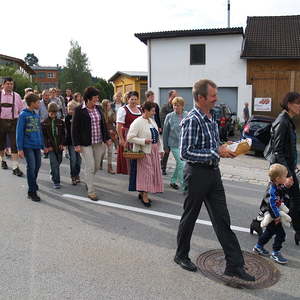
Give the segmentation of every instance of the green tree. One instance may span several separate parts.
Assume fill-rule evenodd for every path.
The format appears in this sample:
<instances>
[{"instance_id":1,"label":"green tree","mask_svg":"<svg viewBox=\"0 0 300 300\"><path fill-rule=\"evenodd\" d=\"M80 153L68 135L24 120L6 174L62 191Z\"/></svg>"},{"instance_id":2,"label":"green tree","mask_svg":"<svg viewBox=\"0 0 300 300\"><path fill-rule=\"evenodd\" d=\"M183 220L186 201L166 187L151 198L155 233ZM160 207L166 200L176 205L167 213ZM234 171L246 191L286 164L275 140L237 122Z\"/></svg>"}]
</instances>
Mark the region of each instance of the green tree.
<instances>
[{"instance_id":1,"label":"green tree","mask_svg":"<svg viewBox=\"0 0 300 300\"><path fill-rule=\"evenodd\" d=\"M93 86L95 86L100 92L100 98L103 99L107 99L112 100L114 92L114 88L112 84L104 79L102 78L94 77L92 78L93 82Z\"/></svg>"},{"instance_id":2,"label":"green tree","mask_svg":"<svg viewBox=\"0 0 300 300\"><path fill-rule=\"evenodd\" d=\"M86 54L82 52L81 46L79 45L77 41L70 41L71 46L66 61L66 66L61 69L60 76L60 88L62 89L71 88L75 92L83 92L86 87L92 84L92 78L89 66L88 58Z\"/></svg>"},{"instance_id":3,"label":"green tree","mask_svg":"<svg viewBox=\"0 0 300 300\"><path fill-rule=\"evenodd\" d=\"M25 56L24 60L29 66L33 66L38 65L38 61L39 61L37 57L32 53L27 53L26 58Z\"/></svg>"},{"instance_id":4,"label":"green tree","mask_svg":"<svg viewBox=\"0 0 300 300\"><path fill-rule=\"evenodd\" d=\"M30 87L34 89L38 89L38 85L23 75L19 73L17 69L13 67L9 66L0 66L0 76L1 78L8 77L12 77L14 81L15 85L14 90L22 96L20 97L24 97L24 89Z\"/></svg>"}]
</instances>

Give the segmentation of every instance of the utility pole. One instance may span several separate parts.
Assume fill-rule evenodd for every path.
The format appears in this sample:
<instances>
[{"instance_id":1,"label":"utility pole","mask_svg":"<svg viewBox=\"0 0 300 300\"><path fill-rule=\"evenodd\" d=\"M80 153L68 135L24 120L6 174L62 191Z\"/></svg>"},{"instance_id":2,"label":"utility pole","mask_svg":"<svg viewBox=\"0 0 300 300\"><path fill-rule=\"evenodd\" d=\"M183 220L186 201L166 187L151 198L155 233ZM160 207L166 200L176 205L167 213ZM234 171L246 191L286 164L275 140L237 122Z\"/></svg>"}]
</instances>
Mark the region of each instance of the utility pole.
<instances>
[{"instance_id":1,"label":"utility pole","mask_svg":"<svg viewBox=\"0 0 300 300\"><path fill-rule=\"evenodd\" d=\"M230 28L230 0L228 0L227 8L228 18L228 28Z\"/></svg>"}]
</instances>

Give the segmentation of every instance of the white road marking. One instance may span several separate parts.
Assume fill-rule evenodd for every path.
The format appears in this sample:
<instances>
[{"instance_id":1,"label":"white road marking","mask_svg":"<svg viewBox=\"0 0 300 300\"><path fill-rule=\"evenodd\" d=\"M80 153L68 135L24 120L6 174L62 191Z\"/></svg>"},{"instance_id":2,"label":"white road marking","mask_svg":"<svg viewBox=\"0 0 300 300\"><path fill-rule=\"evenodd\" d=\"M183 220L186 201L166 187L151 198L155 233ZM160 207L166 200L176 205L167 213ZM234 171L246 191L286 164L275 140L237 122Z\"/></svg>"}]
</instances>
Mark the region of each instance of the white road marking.
<instances>
[{"instance_id":1,"label":"white road marking","mask_svg":"<svg viewBox=\"0 0 300 300\"><path fill-rule=\"evenodd\" d=\"M95 204L103 206L111 207L125 210L151 215L158 216L171 219L180 220L181 216L176 215L147 209L143 209L135 207L104 201L100 200L96 201L93 201L88 198L70 194L63 194L62 197L67 198L78 200ZM245 232L249 233L249 228L247 228L236 226L231 225L231 229L236 231ZM208 221L197 219L196 223L199 224L210 226L212 226L212 222Z\"/></svg>"}]
</instances>

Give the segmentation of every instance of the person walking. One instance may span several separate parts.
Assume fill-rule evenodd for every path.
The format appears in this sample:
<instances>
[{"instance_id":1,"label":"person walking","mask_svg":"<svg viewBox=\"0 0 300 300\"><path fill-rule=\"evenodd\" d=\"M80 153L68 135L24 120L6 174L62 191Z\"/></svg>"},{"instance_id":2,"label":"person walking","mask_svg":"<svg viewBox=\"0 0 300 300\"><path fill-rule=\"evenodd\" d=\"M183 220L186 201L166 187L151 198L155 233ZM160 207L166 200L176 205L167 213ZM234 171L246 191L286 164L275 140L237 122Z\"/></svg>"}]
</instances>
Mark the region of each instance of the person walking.
<instances>
[{"instance_id":1,"label":"person walking","mask_svg":"<svg viewBox=\"0 0 300 300\"><path fill-rule=\"evenodd\" d=\"M61 101L61 99L56 97L56 88L50 88L49 91L50 96L49 97L49 102L51 103L55 103L57 106L58 107L57 116L58 119L63 119L64 117L64 110L63 105L64 105Z\"/></svg>"},{"instance_id":2,"label":"person walking","mask_svg":"<svg viewBox=\"0 0 300 300\"><path fill-rule=\"evenodd\" d=\"M245 125L248 121L250 116L249 111L249 103L247 102L245 102L243 112L244 123Z\"/></svg>"},{"instance_id":3,"label":"person walking","mask_svg":"<svg viewBox=\"0 0 300 300\"><path fill-rule=\"evenodd\" d=\"M107 128L109 132L111 138L117 150L118 145L116 129L116 115L114 111L113 111L111 107L111 103L108 99L104 99L101 103L102 109L103 109L103 113ZM113 144L109 145L111 146L107 146L107 172L110 174L115 174L115 172L113 169L112 164ZM104 152L103 155L101 159L100 168L100 170L103 165L103 161L105 154Z\"/></svg>"},{"instance_id":4,"label":"person walking","mask_svg":"<svg viewBox=\"0 0 300 300\"><path fill-rule=\"evenodd\" d=\"M281 101L282 112L278 116L272 124L271 131L271 138L264 152L264 156L271 164L278 163L284 165L288 171L288 177L292 183L288 193L290 197L289 203L287 203L287 206L290 210L290 215L292 219L292 224L295 231L295 243L299 245L300 239L300 196L299 183L295 172L297 165L297 146L296 127L293 121L293 118L300 115L300 94L296 92L288 92Z\"/></svg>"},{"instance_id":5,"label":"person walking","mask_svg":"<svg viewBox=\"0 0 300 300\"><path fill-rule=\"evenodd\" d=\"M60 172L60 165L62 161L62 156L64 148L65 140L65 126L64 121L58 118L57 116L59 109L55 102L53 102L48 105L48 112L49 116L46 120L42 122L42 128L43 132L46 151L48 153L50 162L50 173L53 184L54 189L61 189Z\"/></svg>"},{"instance_id":6,"label":"person walking","mask_svg":"<svg viewBox=\"0 0 300 300\"><path fill-rule=\"evenodd\" d=\"M8 169L5 157L5 150L8 137L11 150L12 160L12 166L13 174L20 177L24 176L23 172L20 170L18 162L18 155L16 143L16 128L19 115L24 107L22 100L19 94L13 91L14 87L14 80L10 77L4 78L4 79L0 93L0 157L1 165L2 169Z\"/></svg>"},{"instance_id":7,"label":"person walking","mask_svg":"<svg viewBox=\"0 0 300 300\"><path fill-rule=\"evenodd\" d=\"M129 143L133 143L133 151L137 152L141 150L145 153L145 157L137 160L132 160L130 172L129 185L129 191L138 191L139 193L138 197L145 207L151 207L151 201L148 197L148 193L159 193L163 192L163 183L160 162L160 155L163 155L162 147L160 143L158 128L156 123L153 119L155 112L155 104L148 101L142 105L143 115L134 120L130 126L127 136L127 140Z\"/></svg>"},{"instance_id":8,"label":"person walking","mask_svg":"<svg viewBox=\"0 0 300 300\"><path fill-rule=\"evenodd\" d=\"M76 107L71 128L72 140L76 152L80 153L85 163L85 180L88 194L88 198L94 201L98 200L94 185L95 175L100 167L101 158L106 148L105 143L110 147L111 141L106 125L104 116L100 108L97 104L99 100L100 91L92 86L85 89L83 97L85 101L80 106Z\"/></svg>"},{"instance_id":9,"label":"person walking","mask_svg":"<svg viewBox=\"0 0 300 300\"><path fill-rule=\"evenodd\" d=\"M160 133L162 133L162 127L160 117L160 110L159 106L155 101L155 96L153 91L149 90L145 92L146 100L147 101L154 103L155 107L155 112L154 119L158 127L159 134Z\"/></svg>"},{"instance_id":10,"label":"person walking","mask_svg":"<svg viewBox=\"0 0 300 300\"><path fill-rule=\"evenodd\" d=\"M186 118L182 122L181 140L180 153L182 158L187 162L185 170L185 183L187 188L187 192L184 204L184 211L180 221L177 237L177 249L174 261L185 270L192 271L197 271L197 267L191 261L189 257L190 245L191 236L203 202L205 203L216 234L225 254L226 266L224 274L231 277L234 276L246 281L253 281L256 279L247 273L244 267L245 263L239 243L235 235L230 227L230 218L226 203L226 198L219 168L219 163L220 157L229 158L235 157L235 154L229 150L225 144L220 146L218 129L218 125L215 117L211 111L217 100L217 87L215 83L210 80L199 80L194 84L193 91L193 95L195 107L191 110Z\"/></svg>"},{"instance_id":11,"label":"person walking","mask_svg":"<svg viewBox=\"0 0 300 300\"><path fill-rule=\"evenodd\" d=\"M50 98L49 100L50 95L48 90L43 90L42 93L42 99L40 100L40 104L38 113L40 117L40 121L42 122L48 118L48 105L50 102Z\"/></svg>"},{"instance_id":12,"label":"person walking","mask_svg":"<svg viewBox=\"0 0 300 300\"><path fill-rule=\"evenodd\" d=\"M177 91L175 90L170 90L168 93L168 103L163 106L161 110L160 117L162 126L164 126L164 122L166 117L169 113L173 112L173 107L172 103L173 99L177 96ZM168 152L164 152L163 159L162 157L161 163L162 173L163 175L167 175L166 171L169 155L170 149Z\"/></svg>"},{"instance_id":13,"label":"person walking","mask_svg":"<svg viewBox=\"0 0 300 300\"><path fill-rule=\"evenodd\" d=\"M120 107L117 113L117 131L119 139L119 144L117 158L117 174L123 174L128 175L129 166L129 162L124 158L123 153L126 147L128 148L132 147L126 143L126 139L127 133L131 124L134 120L142 115L141 109L138 106L138 99L139 95L137 91L132 91L127 94L128 100L128 104L122 107Z\"/></svg>"},{"instance_id":14,"label":"person walking","mask_svg":"<svg viewBox=\"0 0 300 300\"><path fill-rule=\"evenodd\" d=\"M75 108L78 106L76 102L75 104L72 99L69 103L68 101L67 110L68 108L68 114L65 119L66 134L65 143L66 146L68 151L70 163L70 171L71 181L73 185L77 185L80 181L81 160L81 158L80 153L75 151L75 148L73 144L71 130L71 126Z\"/></svg>"},{"instance_id":15,"label":"person walking","mask_svg":"<svg viewBox=\"0 0 300 300\"><path fill-rule=\"evenodd\" d=\"M125 105L124 104L122 101L122 93L120 92L118 92L114 94L113 100L114 100L111 106L113 110L114 110L116 114L117 113L119 108Z\"/></svg>"},{"instance_id":16,"label":"person walking","mask_svg":"<svg viewBox=\"0 0 300 300\"><path fill-rule=\"evenodd\" d=\"M27 108L22 111L19 117L17 125L16 136L16 140L19 158L23 159L25 157L27 165L28 198L35 202L37 202L41 200L37 193L38 189L37 180L38 174L41 164L41 149L44 149L44 144L42 131L40 121L40 116L34 111L39 109L40 101L38 96L32 93L26 95L25 98Z\"/></svg>"},{"instance_id":17,"label":"person walking","mask_svg":"<svg viewBox=\"0 0 300 300\"><path fill-rule=\"evenodd\" d=\"M169 152L171 151L176 161L176 165L175 169L171 178L170 187L177 190L179 189L178 182L180 185L182 190L184 190L183 178L183 174L184 162L180 158L180 152L179 148L180 142L180 135L181 129L180 124L183 119L188 115L187 111L184 111L184 106L185 102L182 97L175 97L172 101L173 109L174 111L168 114L165 120L163 134L163 143L165 152Z\"/></svg>"}]
</instances>

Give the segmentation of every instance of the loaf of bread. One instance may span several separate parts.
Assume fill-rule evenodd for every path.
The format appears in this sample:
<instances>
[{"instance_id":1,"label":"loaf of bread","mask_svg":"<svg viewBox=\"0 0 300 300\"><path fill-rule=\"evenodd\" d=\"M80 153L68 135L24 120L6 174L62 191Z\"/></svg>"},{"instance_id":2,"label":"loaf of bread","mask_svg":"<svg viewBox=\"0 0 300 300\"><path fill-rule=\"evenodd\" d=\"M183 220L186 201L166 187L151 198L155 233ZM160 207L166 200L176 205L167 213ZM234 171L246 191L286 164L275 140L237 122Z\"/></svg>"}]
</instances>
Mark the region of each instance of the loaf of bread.
<instances>
[{"instance_id":1,"label":"loaf of bread","mask_svg":"<svg viewBox=\"0 0 300 300\"><path fill-rule=\"evenodd\" d=\"M248 153L251 147L252 141L252 140L248 138L240 141L236 142L233 143L228 145L227 148L231 151L235 153L236 155L240 155Z\"/></svg>"}]
</instances>

